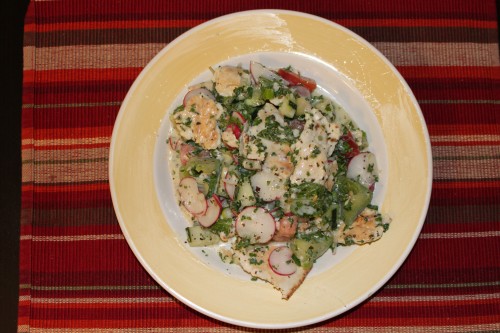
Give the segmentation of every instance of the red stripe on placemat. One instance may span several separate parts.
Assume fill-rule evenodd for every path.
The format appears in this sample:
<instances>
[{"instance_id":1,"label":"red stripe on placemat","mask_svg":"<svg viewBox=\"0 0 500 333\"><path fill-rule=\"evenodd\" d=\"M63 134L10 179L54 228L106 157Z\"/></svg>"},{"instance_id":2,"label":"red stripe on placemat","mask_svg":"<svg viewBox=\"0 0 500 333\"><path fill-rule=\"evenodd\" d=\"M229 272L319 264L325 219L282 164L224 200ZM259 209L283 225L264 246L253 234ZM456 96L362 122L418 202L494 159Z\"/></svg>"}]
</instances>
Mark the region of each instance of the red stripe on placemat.
<instances>
[{"instance_id":1,"label":"red stripe on placemat","mask_svg":"<svg viewBox=\"0 0 500 333\"><path fill-rule=\"evenodd\" d=\"M430 80L435 78L444 79L480 78L496 79L500 79L500 67L486 67L482 66L468 67L446 66L398 66L397 68L404 78L418 78Z\"/></svg>"},{"instance_id":2,"label":"red stripe on placemat","mask_svg":"<svg viewBox=\"0 0 500 333\"><path fill-rule=\"evenodd\" d=\"M44 186L42 191L38 192L39 185L34 187L35 200L34 205L34 209L59 209L63 207L67 209L90 207L100 207L111 206L112 204L109 188L104 184L101 186L94 184L82 184L78 186L75 184L71 186L77 188L69 190L68 186L64 187L65 191L61 191L61 186L53 186L52 190L49 190L52 186Z\"/></svg>"},{"instance_id":3,"label":"red stripe on placemat","mask_svg":"<svg viewBox=\"0 0 500 333\"><path fill-rule=\"evenodd\" d=\"M470 180L465 180L461 181L433 181L433 189L443 189L441 190L450 189L462 189L462 190L475 188L476 189L500 188L500 180L486 180L482 181L476 180L478 181Z\"/></svg>"},{"instance_id":4,"label":"red stripe on placemat","mask_svg":"<svg viewBox=\"0 0 500 333\"><path fill-rule=\"evenodd\" d=\"M465 124L467 125L473 123L477 126L478 125L485 124L489 126L496 123L500 124L500 105L482 104L432 104L429 100L429 103L419 105L429 126L440 124L448 125L461 124Z\"/></svg>"},{"instance_id":5,"label":"red stripe on placemat","mask_svg":"<svg viewBox=\"0 0 500 333\"><path fill-rule=\"evenodd\" d=\"M36 131L37 136L36 140L65 139L75 139L75 141L78 139L93 138L97 138L101 137L110 139L113 129L112 124L107 126L103 126L87 127L82 126L77 128L37 128ZM28 133L26 133L25 139L28 139ZM28 130L33 131L33 128Z\"/></svg>"},{"instance_id":6,"label":"red stripe on placemat","mask_svg":"<svg viewBox=\"0 0 500 333\"><path fill-rule=\"evenodd\" d=\"M36 82L41 84L45 83L58 82L65 83L69 81L79 82L82 83L88 81L115 81L113 80L122 81L128 81L133 82L142 69L142 68L131 67L129 68L109 68L87 69L43 70L44 71L26 70L23 73L27 82L35 82L35 72L36 74Z\"/></svg>"},{"instance_id":7,"label":"red stripe on placemat","mask_svg":"<svg viewBox=\"0 0 500 333\"><path fill-rule=\"evenodd\" d=\"M499 136L498 124L481 124L470 123L466 124L454 125L442 124L427 124L427 127L431 136L436 136L437 139L441 136L462 136L493 135Z\"/></svg>"},{"instance_id":8,"label":"red stripe on placemat","mask_svg":"<svg viewBox=\"0 0 500 333\"><path fill-rule=\"evenodd\" d=\"M109 29L131 29L154 28L177 27L194 27L207 21L205 20L188 19L178 20L174 19L170 20L132 20L125 21L98 21L76 22L66 22L35 25L33 22L25 25L25 32L42 32L57 31L80 30ZM497 21L472 20L468 19L417 19L413 20L399 19L351 19L347 18L345 19L337 19L333 22L348 27L464 27L490 29L497 29Z\"/></svg>"},{"instance_id":9,"label":"red stripe on placemat","mask_svg":"<svg viewBox=\"0 0 500 333\"><path fill-rule=\"evenodd\" d=\"M474 187L456 188L452 190L448 188L441 188L438 186L433 186L432 194L430 202L431 206L436 205L449 205L453 206L468 205L491 205L498 204L498 199L500 196L500 187L495 186L482 188L478 187ZM486 180L485 183L489 183L491 181ZM462 182L467 183L467 180Z\"/></svg>"},{"instance_id":10,"label":"red stripe on placemat","mask_svg":"<svg viewBox=\"0 0 500 333\"><path fill-rule=\"evenodd\" d=\"M109 192L109 185L106 181L106 183L94 183L74 184L76 183L57 185L42 185L38 184L34 185L27 185L24 187L36 193L55 193L63 195L70 192L91 192L98 191Z\"/></svg>"},{"instance_id":11,"label":"red stripe on placemat","mask_svg":"<svg viewBox=\"0 0 500 333\"><path fill-rule=\"evenodd\" d=\"M129 20L133 18L137 20L144 20L148 19L157 20L179 19L204 20L237 11L264 8L286 8L319 15L325 17L349 18L356 17L383 18L399 19L408 18L410 14L421 19L438 18L444 19L489 20L496 21L496 10L494 2L480 2L476 3L460 2L449 0L442 1L424 0L416 4L409 3L396 0L379 1L376 5L361 0L345 1L333 7L329 2L306 2L292 3L286 6L279 2L266 0L255 0L251 2L236 2L228 0L219 1L215 8L213 3L193 0L178 2L166 2L162 5L155 2L144 1L140 5L133 1L128 0L121 2L118 7L113 1L105 1L92 0L84 2L72 2L71 6L72 10L68 12L67 4L62 1L46 1L37 3L38 24L88 21L90 16L94 21L114 21L118 19Z\"/></svg>"},{"instance_id":12,"label":"red stripe on placemat","mask_svg":"<svg viewBox=\"0 0 500 333\"><path fill-rule=\"evenodd\" d=\"M81 128L87 129L91 128L104 129L114 126L115 121L120 107L119 105L107 106L108 105L87 106L83 105L79 106L78 101L74 101L76 105L49 106L43 108L44 117L38 117L34 130L44 129L45 130L53 129L57 132L58 129L73 130L79 133ZM66 115L71 112L73 116L69 117ZM105 135L101 133L100 136Z\"/></svg>"}]
</instances>

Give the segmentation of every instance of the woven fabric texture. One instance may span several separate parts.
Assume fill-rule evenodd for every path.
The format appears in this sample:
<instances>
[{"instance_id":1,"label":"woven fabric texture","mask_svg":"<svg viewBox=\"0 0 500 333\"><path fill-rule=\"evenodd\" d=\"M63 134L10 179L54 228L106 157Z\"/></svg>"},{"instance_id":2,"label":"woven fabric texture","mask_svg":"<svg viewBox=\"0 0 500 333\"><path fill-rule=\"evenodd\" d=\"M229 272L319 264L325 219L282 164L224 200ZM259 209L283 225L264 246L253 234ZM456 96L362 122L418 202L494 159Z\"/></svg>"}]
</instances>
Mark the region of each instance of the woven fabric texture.
<instances>
[{"instance_id":1,"label":"woven fabric texture","mask_svg":"<svg viewBox=\"0 0 500 333\"><path fill-rule=\"evenodd\" d=\"M303 11L334 21L352 30L374 45L396 66L415 94L428 125L433 153L434 179L430 208L419 240L404 265L381 290L359 306L341 316L304 329L313 332L457 332L500 331L500 71L497 22L495 1L442 0L380 0L297 1L257 0L243 2L226 0L186 1L130 0L45 1L33 0L25 19L24 52L24 80L22 122L22 154L23 164L20 271L19 332L134 332L177 331L230 332L242 329L206 317L182 304L157 285L137 261L121 233L112 205L108 181L108 159L111 133L121 102L139 72L159 51L180 34L201 23L221 15L248 9L273 8Z\"/></svg>"}]
</instances>

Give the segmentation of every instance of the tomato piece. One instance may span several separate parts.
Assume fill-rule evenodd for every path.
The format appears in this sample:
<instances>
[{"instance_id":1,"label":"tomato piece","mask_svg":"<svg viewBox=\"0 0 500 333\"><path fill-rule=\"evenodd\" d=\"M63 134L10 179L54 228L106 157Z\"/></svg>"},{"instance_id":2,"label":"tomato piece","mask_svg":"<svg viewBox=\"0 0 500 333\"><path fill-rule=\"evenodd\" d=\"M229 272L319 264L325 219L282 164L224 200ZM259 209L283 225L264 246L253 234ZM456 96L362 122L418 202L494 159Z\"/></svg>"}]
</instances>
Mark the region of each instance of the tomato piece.
<instances>
[{"instance_id":1,"label":"tomato piece","mask_svg":"<svg viewBox=\"0 0 500 333\"><path fill-rule=\"evenodd\" d=\"M227 128L229 128L235 136L237 140L238 139L239 139L241 135L241 130L239 126L233 123L227 126Z\"/></svg>"},{"instance_id":2,"label":"tomato piece","mask_svg":"<svg viewBox=\"0 0 500 333\"><path fill-rule=\"evenodd\" d=\"M281 69L278 69L278 75L279 75L285 80L289 82L293 85L299 85L303 86L309 90L310 92L314 91L317 85L315 80L287 70L283 68L279 68Z\"/></svg>"},{"instance_id":3,"label":"tomato piece","mask_svg":"<svg viewBox=\"0 0 500 333\"><path fill-rule=\"evenodd\" d=\"M348 134L342 136L340 139L344 141L349 145L350 149L345 155L348 160L350 160L361 152L351 132L346 133Z\"/></svg>"}]
</instances>

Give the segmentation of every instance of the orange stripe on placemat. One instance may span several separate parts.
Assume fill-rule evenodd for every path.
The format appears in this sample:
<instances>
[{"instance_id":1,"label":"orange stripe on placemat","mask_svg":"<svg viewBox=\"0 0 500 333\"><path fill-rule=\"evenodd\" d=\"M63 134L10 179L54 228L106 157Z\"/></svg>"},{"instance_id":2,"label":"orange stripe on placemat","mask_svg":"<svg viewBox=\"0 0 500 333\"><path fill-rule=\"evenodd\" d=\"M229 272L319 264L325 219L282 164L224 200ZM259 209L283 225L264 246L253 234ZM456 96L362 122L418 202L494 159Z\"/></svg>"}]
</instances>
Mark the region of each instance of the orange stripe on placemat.
<instances>
[{"instance_id":1,"label":"orange stripe on placemat","mask_svg":"<svg viewBox=\"0 0 500 333\"><path fill-rule=\"evenodd\" d=\"M43 24L30 23L25 25L25 32L43 32L54 31L77 30L114 29L166 28L171 27L185 27L190 28L203 23L207 20L183 19L185 20L139 20L117 21L98 21ZM497 21L472 20L460 19L338 19L333 21L343 26L354 27L459 27L482 28L497 29Z\"/></svg>"},{"instance_id":2,"label":"orange stripe on placemat","mask_svg":"<svg viewBox=\"0 0 500 333\"><path fill-rule=\"evenodd\" d=\"M482 304L500 300L500 293L492 293L488 294L473 294L451 295L417 295L395 296L377 296L371 299L369 303L373 305L394 306L400 306L403 304L406 306L431 306L448 305L454 302L461 302L465 301L469 304Z\"/></svg>"},{"instance_id":3,"label":"orange stripe on placemat","mask_svg":"<svg viewBox=\"0 0 500 333\"><path fill-rule=\"evenodd\" d=\"M35 150L60 150L79 149L83 149L102 148L106 148L110 146L109 142L105 142L101 143L96 143L84 144L86 143L79 144L75 143L66 145L53 145L41 146L37 145ZM23 148L24 150L24 145Z\"/></svg>"},{"instance_id":4,"label":"orange stripe on placemat","mask_svg":"<svg viewBox=\"0 0 500 333\"><path fill-rule=\"evenodd\" d=\"M182 20L139 20L117 21L99 21L77 22L67 22L47 24L37 24L33 23L25 25L25 32L35 32L40 33L54 31L85 30L114 29L123 29L125 30L147 28L174 28L183 27L190 28L199 25L207 20L186 19ZM483 27L480 25L471 25L471 27Z\"/></svg>"},{"instance_id":5,"label":"orange stripe on placemat","mask_svg":"<svg viewBox=\"0 0 500 333\"><path fill-rule=\"evenodd\" d=\"M86 309L102 309L106 310L117 309L137 309L138 307L145 308L169 308L176 307L179 305L170 299L166 299L163 301L154 300L158 297L152 297L144 298L141 300L134 300L134 298L122 299L117 298L115 301L107 301L101 297L97 297L91 299L80 301L77 299L68 298L60 299L55 298L50 300L44 299L32 299L32 307L36 308L39 303L43 308L52 309L80 309L83 311Z\"/></svg>"},{"instance_id":6,"label":"orange stripe on placemat","mask_svg":"<svg viewBox=\"0 0 500 333\"><path fill-rule=\"evenodd\" d=\"M220 332L220 323L210 320L206 317L196 316L192 313L187 319L185 315L183 318L168 317L162 318L146 318L142 319L139 315L132 319L126 319L125 317L118 319L106 319L104 325L102 319L49 319L45 318L41 319L30 319L30 327L44 327L40 332L64 332L64 328L71 328L67 331L76 332L80 332L84 333L93 332L93 328L97 332L108 329L124 329L124 331L129 332L134 329L139 329L143 328L149 331L159 330L161 331L166 330L173 331L177 328L181 331L189 331L189 327L196 328L197 333L213 327L215 332Z\"/></svg>"},{"instance_id":7,"label":"orange stripe on placemat","mask_svg":"<svg viewBox=\"0 0 500 333\"><path fill-rule=\"evenodd\" d=\"M77 81L81 82L88 81L99 81L106 80L117 81L122 80L133 81L141 71L143 67L121 67L119 68L98 68L76 69L67 69L45 70L36 70L36 76L35 74L35 70L24 70L23 75L28 82L40 82L46 83L57 82Z\"/></svg>"},{"instance_id":8,"label":"orange stripe on placemat","mask_svg":"<svg viewBox=\"0 0 500 333\"><path fill-rule=\"evenodd\" d=\"M473 78L487 78L500 79L500 67L470 66L472 67L446 66L398 66L397 68L403 77L410 79L422 78L423 79L432 79L436 78L441 79L450 79Z\"/></svg>"}]
</instances>

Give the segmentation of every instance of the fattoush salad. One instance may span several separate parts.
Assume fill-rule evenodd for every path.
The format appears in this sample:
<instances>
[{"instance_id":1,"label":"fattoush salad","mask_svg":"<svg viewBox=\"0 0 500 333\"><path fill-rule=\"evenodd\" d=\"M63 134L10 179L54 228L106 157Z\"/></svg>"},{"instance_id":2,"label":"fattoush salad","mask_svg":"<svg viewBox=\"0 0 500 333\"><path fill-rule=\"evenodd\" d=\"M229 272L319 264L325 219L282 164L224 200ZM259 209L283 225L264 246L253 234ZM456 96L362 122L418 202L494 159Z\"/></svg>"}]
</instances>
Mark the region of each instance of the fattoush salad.
<instances>
[{"instance_id":1,"label":"fattoush salad","mask_svg":"<svg viewBox=\"0 0 500 333\"><path fill-rule=\"evenodd\" d=\"M281 292L283 299L288 299L301 284L316 260L328 251L335 251L337 246L363 245L380 239L389 226L389 219L383 216L372 203L372 196L379 174L375 155L370 151L365 132L356 125L340 105L320 93L315 80L304 76L295 67L272 68L251 60L248 66L221 66L211 69L212 79L190 87L181 104L170 112L172 131L167 143L170 148L170 166L179 205L187 217L186 242L193 247L216 247L223 262L239 265L255 279L260 279L268 282Z\"/></svg>"}]
</instances>

